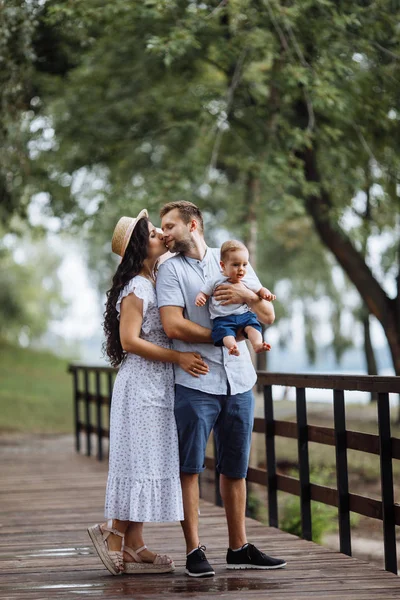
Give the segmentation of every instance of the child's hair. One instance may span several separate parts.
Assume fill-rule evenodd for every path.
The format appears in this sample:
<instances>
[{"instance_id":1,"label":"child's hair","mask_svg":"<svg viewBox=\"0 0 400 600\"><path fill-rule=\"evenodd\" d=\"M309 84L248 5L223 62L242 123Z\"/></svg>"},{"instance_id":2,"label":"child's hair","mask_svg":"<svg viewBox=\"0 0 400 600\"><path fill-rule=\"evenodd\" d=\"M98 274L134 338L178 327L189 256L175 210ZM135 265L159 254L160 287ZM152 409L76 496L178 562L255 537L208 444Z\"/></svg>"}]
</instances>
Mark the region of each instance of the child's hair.
<instances>
[{"instance_id":1,"label":"child's hair","mask_svg":"<svg viewBox=\"0 0 400 600\"><path fill-rule=\"evenodd\" d=\"M229 255L230 252L238 250L247 250L246 246L241 242L236 240L228 240L222 244L220 252L220 260L224 262L228 259Z\"/></svg>"}]
</instances>

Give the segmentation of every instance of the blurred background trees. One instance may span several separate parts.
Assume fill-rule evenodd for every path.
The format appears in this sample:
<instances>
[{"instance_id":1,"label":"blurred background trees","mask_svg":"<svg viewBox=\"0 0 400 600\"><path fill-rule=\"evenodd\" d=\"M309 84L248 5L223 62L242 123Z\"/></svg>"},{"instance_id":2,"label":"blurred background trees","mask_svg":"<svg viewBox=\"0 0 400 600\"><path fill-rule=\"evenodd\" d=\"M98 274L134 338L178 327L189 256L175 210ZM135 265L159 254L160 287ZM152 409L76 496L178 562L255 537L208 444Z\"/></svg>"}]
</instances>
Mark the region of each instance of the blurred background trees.
<instances>
[{"instance_id":1,"label":"blurred background trees","mask_svg":"<svg viewBox=\"0 0 400 600\"><path fill-rule=\"evenodd\" d=\"M146 205L155 221L162 203L178 198L194 201L205 211L210 244L228 233L245 239L262 281L278 293L277 323L281 343L290 340L292 316L298 313L304 322L306 348L311 359L315 357L321 310L315 308L320 299L338 360L353 342L355 322L361 322L370 373L374 370L369 324L371 314L383 326L396 374L400 374L399 229L400 55L398 20L400 11L391 0L337 2L314 0L283 2L278 0L203 2L145 0L141 3L91 0L2 3L1 40L1 147L0 184L2 221L13 231L17 219L28 219L32 194L45 193L44 213L59 218L59 227L86 241L91 272L100 292L106 288L115 263L109 253L109 238L120 214L133 214Z\"/></svg>"}]
</instances>

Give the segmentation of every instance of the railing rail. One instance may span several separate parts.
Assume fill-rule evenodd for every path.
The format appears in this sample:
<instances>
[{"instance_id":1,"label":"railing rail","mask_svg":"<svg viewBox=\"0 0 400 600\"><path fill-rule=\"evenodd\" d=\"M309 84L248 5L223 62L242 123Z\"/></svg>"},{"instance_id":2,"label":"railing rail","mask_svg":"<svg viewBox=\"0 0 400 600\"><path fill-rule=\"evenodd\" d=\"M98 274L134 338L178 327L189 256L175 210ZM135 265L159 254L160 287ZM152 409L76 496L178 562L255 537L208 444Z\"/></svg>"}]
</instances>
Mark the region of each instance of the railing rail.
<instances>
[{"instance_id":1,"label":"railing rail","mask_svg":"<svg viewBox=\"0 0 400 600\"><path fill-rule=\"evenodd\" d=\"M258 385L264 388L264 418L255 418L254 432L265 435L266 469L249 467L247 481L267 486L269 521L270 526L279 527L278 512L278 491L283 491L300 497L302 538L312 539L312 500L338 508L340 551L351 556L351 541L350 512L382 520L386 570L397 573L396 535L396 525L400 525L400 505L394 502L393 460L400 460L400 439L391 437L389 393L400 394L400 377L359 376L355 375L291 374L258 372ZM97 435L97 458L101 461L104 455L103 440L109 436L108 417L113 381L116 372L113 368L72 364L69 369L73 376L74 392L76 451L81 451L81 434L86 433L86 455L92 455L92 436ZM347 451L351 449L380 456L381 501L349 492ZM378 435L346 430L345 391L377 392L377 409ZM336 459L336 489L310 482L309 442L335 447ZM332 389L334 428L311 425L307 423L306 389ZM299 479L277 472L275 440L278 436L297 440ZM296 422L274 419L273 386L295 387L296 391ZM219 476L215 473L215 503L222 506L219 490ZM208 468L215 470L215 460L207 455L205 463Z\"/></svg>"}]
</instances>

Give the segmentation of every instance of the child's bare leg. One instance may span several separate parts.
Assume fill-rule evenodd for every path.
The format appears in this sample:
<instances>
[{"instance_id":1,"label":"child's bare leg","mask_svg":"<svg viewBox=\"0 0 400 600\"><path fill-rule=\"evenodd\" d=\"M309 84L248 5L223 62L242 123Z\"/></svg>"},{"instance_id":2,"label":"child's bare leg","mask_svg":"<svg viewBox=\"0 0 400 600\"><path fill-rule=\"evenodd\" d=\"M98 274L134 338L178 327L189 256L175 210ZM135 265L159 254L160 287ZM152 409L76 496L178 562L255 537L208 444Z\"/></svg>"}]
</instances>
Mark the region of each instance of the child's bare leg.
<instances>
[{"instance_id":1,"label":"child's bare leg","mask_svg":"<svg viewBox=\"0 0 400 600\"><path fill-rule=\"evenodd\" d=\"M270 345L263 341L262 334L258 330L251 326L244 327L244 330L247 335L250 342L255 352L258 353L268 351L272 348Z\"/></svg>"},{"instance_id":2,"label":"child's bare leg","mask_svg":"<svg viewBox=\"0 0 400 600\"><path fill-rule=\"evenodd\" d=\"M239 356L240 354L236 341L235 337L233 336L226 336L223 338L223 342L224 346L228 349L230 355L232 355Z\"/></svg>"}]
</instances>

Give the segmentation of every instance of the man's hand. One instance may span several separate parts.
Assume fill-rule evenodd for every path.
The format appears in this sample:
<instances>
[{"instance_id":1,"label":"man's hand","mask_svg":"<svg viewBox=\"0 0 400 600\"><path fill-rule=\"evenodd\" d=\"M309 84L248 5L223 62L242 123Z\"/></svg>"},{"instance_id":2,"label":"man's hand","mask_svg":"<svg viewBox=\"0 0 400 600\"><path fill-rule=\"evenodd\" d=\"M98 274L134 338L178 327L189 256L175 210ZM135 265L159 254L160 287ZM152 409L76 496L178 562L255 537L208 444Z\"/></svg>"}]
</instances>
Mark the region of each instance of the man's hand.
<instances>
[{"instance_id":1,"label":"man's hand","mask_svg":"<svg viewBox=\"0 0 400 600\"><path fill-rule=\"evenodd\" d=\"M276 300L276 295L271 292L267 288L263 287L257 293L259 297L270 302Z\"/></svg>"},{"instance_id":2,"label":"man's hand","mask_svg":"<svg viewBox=\"0 0 400 600\"><path fill-rule=\"evenodd\" d=\"M241 304L250 302L255 299L257 299L257 295L246 287L243 283L237 283L235 284L223 284L218 287L213 294L214 298L218 301L223 305L236 304Z\"/></svg>"}]
</instances>

